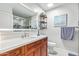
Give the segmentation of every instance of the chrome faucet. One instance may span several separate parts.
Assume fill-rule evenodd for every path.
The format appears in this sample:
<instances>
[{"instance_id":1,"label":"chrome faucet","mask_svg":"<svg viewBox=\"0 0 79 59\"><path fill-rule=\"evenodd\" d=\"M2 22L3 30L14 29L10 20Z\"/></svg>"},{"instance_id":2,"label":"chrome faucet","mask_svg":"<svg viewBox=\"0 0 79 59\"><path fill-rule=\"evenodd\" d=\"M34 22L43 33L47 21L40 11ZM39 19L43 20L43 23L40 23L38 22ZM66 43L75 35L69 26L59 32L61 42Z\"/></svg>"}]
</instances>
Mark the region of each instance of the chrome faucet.
<instances>
[{"instance_id":1,"label":"chrome faucet","mask_svg":"<svg viewBox=\"0 0 79 59\"><path fill-rule=\"evenodd\" d=\"M29 33L23 33L21 37L24 38L27 36L25 35Z\"/></svg>"}]
</instances>

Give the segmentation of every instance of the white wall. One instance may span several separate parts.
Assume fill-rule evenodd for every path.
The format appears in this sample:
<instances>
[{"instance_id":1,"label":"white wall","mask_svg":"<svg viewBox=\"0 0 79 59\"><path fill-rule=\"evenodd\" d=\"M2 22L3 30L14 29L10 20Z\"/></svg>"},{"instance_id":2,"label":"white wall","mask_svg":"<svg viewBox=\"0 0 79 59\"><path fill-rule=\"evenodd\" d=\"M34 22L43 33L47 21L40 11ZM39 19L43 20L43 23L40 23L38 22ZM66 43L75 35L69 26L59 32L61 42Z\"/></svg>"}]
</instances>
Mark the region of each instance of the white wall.
<instances>
[{"instance_id":1,"label":"white wall","mask_svg":"<svg viewBox=\"0 0 79 59\"><path fill-rule=\"evenodd\" d=\"M9 29L13 28L13 17L12 12L12 8L10 8L10 6L8 4L4 3L1 4L0 2L0 29Z\"/></svg>"},{"instance_id":2,"label":"white wall","mask_svg":"<svg viewBox=\"0 0 79 59\"><path fill-rule=\"evenodd\" d=\"M78 43L79 41L79 28L78 29ZM79 54L79 42L78 44L78 56ZM78 22L79 20L79 10L78 12ZM79 9L79 3L78 5L78 11ZM79 26L79 22L78 25Z\"/></svg>"},{"instance_id":3,"label":"white wall","mask_svg":"<svg viewBox=\"0 0 79 59\"><path fill-rule=\"evenodd\" d=\"M73 40L61 40L61 35L60 37L61 33L60 30L62 30L58 27L54 27L54 16L59 15L66 13L68 14L68 22L67 20L68 26L78 26L78 4L65 4L65 5L58 7L47 12L48 18L48 24L47 28L48 26L47 32L49 41L54 42L58 43L57 44L57 47L60 48L66 49L70 51L78 53L78 31L75 32L75 36Z\"/></svg>"}]
</instances>

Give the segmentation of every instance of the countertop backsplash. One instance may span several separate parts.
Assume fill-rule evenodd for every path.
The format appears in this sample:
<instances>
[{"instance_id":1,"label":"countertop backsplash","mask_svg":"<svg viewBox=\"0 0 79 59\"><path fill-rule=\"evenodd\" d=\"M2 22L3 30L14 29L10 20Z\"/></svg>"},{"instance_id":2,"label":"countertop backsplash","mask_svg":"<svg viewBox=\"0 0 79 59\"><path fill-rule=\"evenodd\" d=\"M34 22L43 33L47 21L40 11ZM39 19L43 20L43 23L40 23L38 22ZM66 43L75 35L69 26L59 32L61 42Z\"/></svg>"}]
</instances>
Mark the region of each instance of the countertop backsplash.
<instances>
[{"instance_id":1,"label":"countertop backsplash","mask_svg":"<svg viewBox=\"0 0 79 59\"><path fill-rule=\"evenodd\" d=\"M20 32L11 32L8 31L4 32L0 32L1 40L4 40L17 38L22 37L20 36L24 33Z\"/></svg>"},{"instance_id":2,"label":"countertop backsplash","mask_svg":"<svg viewBox=\"0 0 79 59\"><path fill-rule=\"evenodd\" d=\"M37 35L37 31L36 30L32 30L28 32L27 31L25 32L16 32L6 31L2 32L4 31L0 32L0 40L5 40L17 38L22 38L23 35L26 35L26 37L30 36L29 37L33 35Z\"/></svg>"},{"instance_id":3,"label":"countertop backsplash","mask_svg":"<svg viewBox=\"0 0 79 59\"><path fill-rule=\"evenodd\" d=\"M31 37L39 35L38 34L38 30L33 29L29 31L26 31L22 32L24 31L19 32L7 31L0 31L0 40L5 40L17 38L21 38L25 36L26 37ZM46 35L46 30L39 30L39 34L42 35Z\"/></svg>"}]
</instances>

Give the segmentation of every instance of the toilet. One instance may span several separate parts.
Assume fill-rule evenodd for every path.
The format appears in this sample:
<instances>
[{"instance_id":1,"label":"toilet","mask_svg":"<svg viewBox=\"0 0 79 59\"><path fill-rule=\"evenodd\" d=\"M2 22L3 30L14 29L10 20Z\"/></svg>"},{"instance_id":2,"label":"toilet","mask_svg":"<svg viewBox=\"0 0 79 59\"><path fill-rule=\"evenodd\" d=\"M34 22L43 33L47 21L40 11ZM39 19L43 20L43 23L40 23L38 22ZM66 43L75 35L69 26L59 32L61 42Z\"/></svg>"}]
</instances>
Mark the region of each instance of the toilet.
<instances>
[{"instance_id":1,"label":"toilet","mask_svg":"<svg viewBox=\"0 0 79 59\"><path fill-rule=\"evenodd\" d=\"M56 47L56 43L52 42L48 42L48 50L49 56L51 54L52 55L56 55L57 53L54 48Z\"/></svg>"}]
</instances>

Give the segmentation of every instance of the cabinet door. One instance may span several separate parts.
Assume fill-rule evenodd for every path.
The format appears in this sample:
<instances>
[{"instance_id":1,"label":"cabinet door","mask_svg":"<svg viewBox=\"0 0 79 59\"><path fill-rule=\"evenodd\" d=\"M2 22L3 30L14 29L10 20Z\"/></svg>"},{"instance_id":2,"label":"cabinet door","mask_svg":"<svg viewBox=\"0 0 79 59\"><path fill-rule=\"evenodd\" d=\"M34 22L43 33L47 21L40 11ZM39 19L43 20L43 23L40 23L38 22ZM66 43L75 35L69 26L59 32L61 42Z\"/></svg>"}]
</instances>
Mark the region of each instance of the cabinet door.
<instances>
[{"instance_id":1,"label":"cabinet door","mask_svg":"<svg viewBox=\"0 0 79 59\"><path fill-rule=\"evenodd\" d=\"M44 39L42 43L41 50L41 56L47 56L48 55L47 50L48 52L47 48L48 50L47 45L47 39Z\"/></svg>"},{"instance_id":2,"label":"cabinet door","mask_svg":"<svg viewBox=\"0 0 79 59\"><path fill-rule=\"evenodd\" d=\"M34 56L40 56L41 54L40 53L40 49L39 47L36 51L35 49Z\"/></svg>"},{"instance_id":3,"label":"cabinet door","mask_svg":"<svg viewBox=\"0 0 79 59\"><path fill-rule=\"evenodd\" d=\"M46 44L45 46L44 44L41 48L41 56L46 56L47 54Z\"/></svg>"},{"instance_id":4,"label":"cabinet door","mask_svg":"<svg viewBox=\"0 0 79 59\"><path fill-rule=\"evenodd\" d=\"M24 56L25 54L25 46L23 46L22 45L21 50L20 56Z\"/></svg>"}]
</instances>

